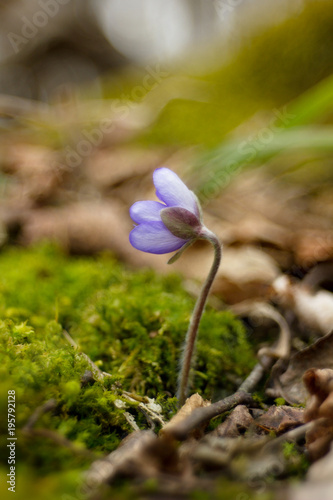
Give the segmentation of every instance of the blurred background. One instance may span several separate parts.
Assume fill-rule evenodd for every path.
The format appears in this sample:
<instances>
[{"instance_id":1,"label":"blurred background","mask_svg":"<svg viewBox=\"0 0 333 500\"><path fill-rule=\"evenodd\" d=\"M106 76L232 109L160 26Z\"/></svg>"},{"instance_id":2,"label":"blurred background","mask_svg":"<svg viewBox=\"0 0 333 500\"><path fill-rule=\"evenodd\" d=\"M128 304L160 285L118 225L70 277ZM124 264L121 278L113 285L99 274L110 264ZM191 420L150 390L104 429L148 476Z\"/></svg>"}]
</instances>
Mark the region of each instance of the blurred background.
<instances>
[{"instance_id":1,"label":"blurred background","mask_svg":"<svg viewBox=\"0 0 333 500\"><path fill-rule=\"evenodd\" d=\"M197 193L204 207L206 224L218 233L226 247L225 261L217 288L227 302L234 302L266 284L281 270L301 277L316 265L331 262L333 252L332 203L333 2L329 0L169 0L14 0L0 3L0 34L0 245L30 245L45 239L55 240L69 253L90 255L108 248L121 260L132 266L152 266L162 272L167 270L164 257L141 254L130 247L127 236L132 226L127 210L134 201L154 198L151 172L163 164L175 170ZM187 276L202 278L211 257L209 250L198 244L183 261L174 265ZM198 267L197 253L202 256Z\"/></svg>"}]
</instances>

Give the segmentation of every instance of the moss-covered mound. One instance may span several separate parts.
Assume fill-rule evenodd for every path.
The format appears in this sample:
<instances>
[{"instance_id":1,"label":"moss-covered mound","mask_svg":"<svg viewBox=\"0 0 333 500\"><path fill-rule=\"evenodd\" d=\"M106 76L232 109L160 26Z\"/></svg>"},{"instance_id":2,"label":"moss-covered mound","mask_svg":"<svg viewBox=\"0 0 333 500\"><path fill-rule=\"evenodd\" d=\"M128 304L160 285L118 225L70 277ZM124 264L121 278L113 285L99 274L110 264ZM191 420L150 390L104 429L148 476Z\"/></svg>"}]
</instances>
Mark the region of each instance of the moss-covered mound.
<instances>
[{"instance_id":1,"label":"moss-covered mound","mask_svg":"<svg viewBox=\"0 0 333 500\"><path fill-rule=\"evenodd\" d=\"M37 471L39 476L85 469L91 460L90 452L102 454L112 451L132 429L129 420L131 415L139 428L146 428L147 422L136 402L130 403L123 395L123 391L130 391L138 395L156 398L161 405L166 420L175 408L175 393L179 355L194 301L182 289L180 277L173 275L158 277L151 271L129 272L109 255L103 255L97 258L67 257L52 246L46 245L35 249L8 249L0 255L0 347L1 351L0 382L1 408L6 415L8 390L16 390L16 410L17 460L26 468ZM197 349L197 358L193 379L193 389L209 397L222 393L232 392L236 388L237 377L245 377L254 362L254 356L248 343L243 325L228 312L217 312L208 308L202 322ZM33 428L34 432L21 432L35 410L51 399L55 400L53 410L42 413ZM86 371L92 368L82 352L89 356L100 369L111 375L103 378L87 376ZM0 457L7 468L7 450L4 444L7 436L7 422L4 418L1 422L2 447ZM65 329L79 346L74 348L63 335ZM75 448L63 446L60 439L68 439ZM59 436L55 440L52 432Z\"/></svg>"}]
</instances>

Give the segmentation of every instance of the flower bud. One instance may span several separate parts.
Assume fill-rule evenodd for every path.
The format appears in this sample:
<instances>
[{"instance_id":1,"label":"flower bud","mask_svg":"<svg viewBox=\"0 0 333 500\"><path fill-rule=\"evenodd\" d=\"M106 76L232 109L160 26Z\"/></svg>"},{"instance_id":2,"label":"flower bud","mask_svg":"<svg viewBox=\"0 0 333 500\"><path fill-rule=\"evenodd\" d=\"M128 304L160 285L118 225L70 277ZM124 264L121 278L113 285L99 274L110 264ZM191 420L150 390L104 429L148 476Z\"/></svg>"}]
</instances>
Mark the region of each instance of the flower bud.
<instances>
[{"instance_id":1,"label":"flower bud","mask_svg":"<svg viewBox=\"0 0 333 500\"><path fill-rule=\"evenodd\" d=\"M174 206L176 207L169 207L161 210L160 214L162 222L171 233L175 236L182 239L187 240L195 239L199 237L201 233L202 225L200 221L195 214L184 208Z\"/></svg>"}]
</instances>

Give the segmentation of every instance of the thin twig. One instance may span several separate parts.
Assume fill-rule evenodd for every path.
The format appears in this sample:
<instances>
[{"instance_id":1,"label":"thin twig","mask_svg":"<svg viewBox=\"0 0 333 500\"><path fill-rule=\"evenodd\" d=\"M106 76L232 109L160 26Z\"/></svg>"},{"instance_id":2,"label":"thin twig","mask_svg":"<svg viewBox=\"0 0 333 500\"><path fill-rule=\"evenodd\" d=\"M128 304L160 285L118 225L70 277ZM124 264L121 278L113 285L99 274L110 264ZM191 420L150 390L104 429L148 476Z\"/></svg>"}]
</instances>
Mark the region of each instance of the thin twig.
<instances>
[{"instance_id":1,"label":"thin twig","mask_svg":"<svg viewBox=\"0 0 333 500\"><path fill-rule=\"evenodd\" d=\"M153 430L154 430L156 426L153 420L146 409L143 405L139 405L138 408L138 409L144 416L150 429Z\"/></svg>"},{"instance_id":2,"label":"thin twig","mask_svg":"<svg viewBox=\"0 0 333 500\"><path fill-rule=\"evenodd\" d=\"M141 403L149 403L149 399L145 396L136 395L136 394L129 392L125 391L122 391L122 396L130 400L131 401L137 401Z\"/></svg>"},{"instance_id":3,"label":"thin twig","mask_svg":"<svg viewBox=\"0 0 333 500\"><path fill-rule=\"evenodd\" d=\"M255 388L262 378L265 372L265 370L263 366L259 363L255 365L255 366L251 372L248 376L242 383L239 387L238 391L239 390L247 392L252 392L254 388Z\"/></svg>"},{"instance_id":4,"label":"thin twig","mask_svg":"<svg viewBox=\"0 0 333 500\"><path fill-rule=\"evenodd\" d=\"M246 379L242 383L239 387L237 391L252 392L264 375L271 367L275 361L275 359L269 356L263 355L260 360L260 363L256 364Z\"/></svg>"},{"instance_id":5,"label":"thin twig","mask_svg":"<svg viewBox=\"0 0 333 500\"><path fill-rule=\"evenodd\" d=\"M239 391L209 406L195 409L188 417L164 431L166 433L170 435L174 438L180 441L186 440L190 432L201 425L207 422L211 419L231 409L240 404L247 405L253 403L252 396L244 391Z\"/></svg>"},{"instance_id":6,"label":"thin twig","mask_svg":"<svg viewBox=\"0 0 333 500\"><path fill-rule=\"evenodd\" d=\"M78 349L78 345L74 340L69 334L66 330L62 330L63 335L69 343L70 345L76 349Z\"/></svg>"},{"instance_id":7,"label":"thin twig","mask_svg":"<svg viewBox=\"0 0 333 500\"><path fill-rule=\"evenodd\" d=\"M29 431L34 427L41 416L46 413L53 410L56 407L57 403L55 399L51 399L47 401L47 402L40 406L36 408L34 412L30 417L28 421L22 430L25 431L23 432Z\"/></svg>"}]
</instances>

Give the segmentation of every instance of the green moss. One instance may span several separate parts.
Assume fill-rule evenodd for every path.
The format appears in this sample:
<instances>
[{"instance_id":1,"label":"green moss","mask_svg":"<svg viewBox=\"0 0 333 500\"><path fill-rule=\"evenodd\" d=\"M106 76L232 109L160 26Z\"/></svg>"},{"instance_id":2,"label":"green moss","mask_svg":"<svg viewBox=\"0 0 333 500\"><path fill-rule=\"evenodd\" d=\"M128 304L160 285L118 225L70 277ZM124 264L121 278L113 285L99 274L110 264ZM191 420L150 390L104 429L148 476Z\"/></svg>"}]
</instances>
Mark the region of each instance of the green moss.
<instances>
[{"instance_id":1,"label":"green moss","mask_svg":"<svg viewBox=\"0 0 333 500\"><path fill-rule=\"evenodd\" d=\"M277 407L278 406L282 406L286 404L286 402L284 398L280 397L278 399L277 397L274 401Z\"/></svg>"},{"instance_id":2,"label":"green moss","mask_svg":"<svg viewBox=\"0 0 333 500\"><path fill-rule=\"evenodd\" d=\"M16 489L14 494L8 492L6 483L4 479L0 483L0 494L1 498L5 499L13 497L17 500L25 500L32 497L35 500L77 500L84 497L80 492L80 485L82 481L82 469L65 470L61 472L57 471L46 476L41 477L38 470L34 470L24 464L20 464L16 471ZM0 467L1 478L5 478L8 471L7 467Z\"/></svg>"},{"instance_id":3,"label":"green moss","mask_svg":"<svg viewBox=\"0 0 333 500\"><path fill-rule=\"evenodd\" d=\"M230 480L224 479L219 481L215 491L194 491L190 496L191 500L232 500L236 499L245 500L273 500L273 494L269 492L257 492L248 485L240 483L236 483Z\"/></svg>"},{"instance_id":4,"label":"green moss","mask_svg":"<svg viewBox=\"0 0 333 500\"><path fill-rule=\"evenodd\" d=\"M304 454L304 452L297 444L289 442L285 442L283 445L283 455L287 462L288 466L288 475L299 478L303 478L308 470L310 464L309 461Z\"/></svg>"},{"instance_id":5,"label":"green moss","mask_svg":"<svg viewBox=\"0 0 333 500\"><path fill-rule=\"evenodd\" d=\"M28 318L33 326L42 327L51 319L56 319L66 328L70 328L71 323L75 320L78 306L91 294L92 290L108 286L121 280L121 269L111 257L102 257L97 260L93 258L89 259L75 258L69 260L53 245L46 244L38 248L22 250L17 248L10 248L0 256L0 316L24 320Z\"/></svg>"},{"instance_id":6,"label":"green moss","mask_svg":"<svg viewBox=\"0 0 333 500\"><path fill-rule=\"evenodd\" d=\"M26 468L38 469L40 476L68 470L86 468L92 459L81 451L90 450L96 454L105 454L115 449L122 438L132 431L124 413L131 413L140 429L147 428L147 423L136 401L129 403L122 395L123 389L145 396L154 397L162 407L166 421L176 412L175 392L179 355L194 302L182 288L181 279L175 275L160 277L151 271L129 272L108 254L94 258L66 256L53 246L46 245L32 249L9 248L1 253L0 263L0 410L6 415L8 390L16 390L17 458ZM242 324L229 313L208 309L204 316L200 330L192 389L212 398L217 391L231 392L237 387L233 377L245 377L255 361ZM45 429L71 441L77 447L74 451L58 444L50 437L30 435L22 430L36 409L51 399L56 400L54 409L41 415L36 424L36 430ZM110 376L100 380L84 379L84 373L92 368L80 351L84 352ZM80 347L76 350L63 336L64 327ZM4 441L7 435L6 419L1 419L0 428ZM7 464L6 447L0 446L0 459ZM116 400L123 401L127 407L122 407Z\"/></svg>"},{"instance_id":7,"label":"green moss","mask_svg":"<svg viewBox=\"0 0 333 500\"><path fill-rule=\"evenodd\" d=\"M96 451L111 451L118 444L122 434L126 434L130 429L119 410L113 404L114 395L104 389L103 384L96 382L93 387L81 387L80 379L87 367L87 363L59 334L55 335L53 322L44 327L43 336L24 324L16 324L10 320L0 321L1 360L6 372L6 378L0 382L1 408L6 415L7 395L8 390L16 390L16 427L18 435L18 456L25 456L25 463L38 466L42 472L65 467L67 463L73 461L73 453L59 446L54 446L52 440L31 436L21 431L29 418L37 408L53 397L57 403L53 412L42 415L37 426L54 431L83 447L92 448ZM7 435L7 426L4 418L0 424L2 437ZM109 413L100 400L103 396L109 403ZM74 459L76 465L86 461L79 456ZM3 459L6 460L5 452L6 448L2 447Z\"/></svg>"},{"instance_id":8,"label":"green moss","mask_svg":"<svg viewBox=\"0 0 333 500\"><path fill-rule=\"evenodd\" d=\"M193 301L182 290L177 278L157 278L151 271L127 277L122 283L97 292L83 311L81 319L72 329L72 333L83 350L102 362L102 369L118 376L124 389L155 397L162 391L175 392L179 354L193 306ZM213 389L221 386L230 391L234 388L226 376L230 370L233 374L244 376L252 365L253 355L249 347L242 324L230 314L207 310L202 322L197 348L197 360L193 386L207 396L212 396Z\"/></svg>"}]
</instances>

